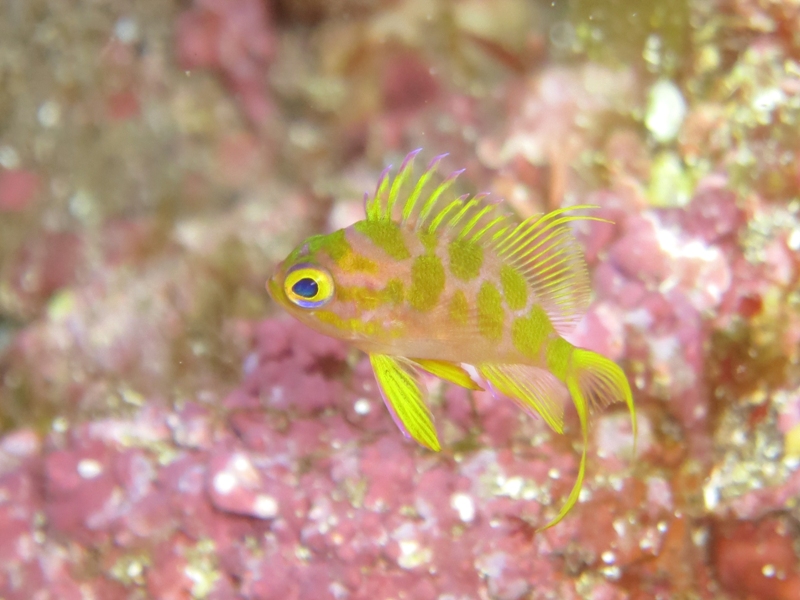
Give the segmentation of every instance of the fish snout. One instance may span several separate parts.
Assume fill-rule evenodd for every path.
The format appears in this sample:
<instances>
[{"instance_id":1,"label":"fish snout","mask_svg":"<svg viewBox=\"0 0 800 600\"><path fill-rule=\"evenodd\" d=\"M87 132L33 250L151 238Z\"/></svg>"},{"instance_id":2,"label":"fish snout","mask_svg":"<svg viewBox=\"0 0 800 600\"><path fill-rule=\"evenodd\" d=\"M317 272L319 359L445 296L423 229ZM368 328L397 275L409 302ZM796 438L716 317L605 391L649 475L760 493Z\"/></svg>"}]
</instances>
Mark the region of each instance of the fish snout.
<instances>
[{"instance_id":1,"label":"fish snout","mask_svg":"<svg viewBox=\"0 0 800 600\"><path fill-rule=\"evenodd\" d=\"M281 303L282 295L282 291L279 283L277 280L277 275L273 275L266 283L266 289L271 298L276 302Z\"/></svg>"}]
</instances>

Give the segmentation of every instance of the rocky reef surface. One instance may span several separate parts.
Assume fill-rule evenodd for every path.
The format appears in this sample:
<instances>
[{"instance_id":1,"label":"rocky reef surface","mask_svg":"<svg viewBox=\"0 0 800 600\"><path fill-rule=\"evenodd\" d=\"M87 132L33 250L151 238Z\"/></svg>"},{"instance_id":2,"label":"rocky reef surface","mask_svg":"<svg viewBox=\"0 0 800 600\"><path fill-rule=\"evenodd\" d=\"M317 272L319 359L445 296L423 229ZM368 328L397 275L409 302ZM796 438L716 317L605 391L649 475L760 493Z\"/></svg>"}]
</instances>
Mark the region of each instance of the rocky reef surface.
<instances>
[{"instance_id":1,"label":"rocky reef surface","mask_svg":"<svg viewBox=\"0 0 800 600\"><path fill-rule=\"evenodd\" d=\"M523 0L199 0L160 2L9 0L0 5L0 599L400 600L647 599L793 600L800 597L800 48L800 5L792 0L699 0L647 4L629 0L538 2ZM262 288L275 263L309 233L337 229L360 217L362 192L372 189L381 169L419 146L430 156L447 151L446 167L465 168L463 192L491 191L523 216L569 204L594 203L613 226L584 223L576 230L592 270L595 300L572 340L619 361L634 387L640 436L634 461L627 412L618 406L594 418L587 481L576 509L553 529L535 533L560 507L577 469L577 418L569 414L567 436L557 436L513 405L431 381L432 407L444 446L437 455L404 440L383 407L364 356L281 316Z\"/></svg>"}]
</instances>

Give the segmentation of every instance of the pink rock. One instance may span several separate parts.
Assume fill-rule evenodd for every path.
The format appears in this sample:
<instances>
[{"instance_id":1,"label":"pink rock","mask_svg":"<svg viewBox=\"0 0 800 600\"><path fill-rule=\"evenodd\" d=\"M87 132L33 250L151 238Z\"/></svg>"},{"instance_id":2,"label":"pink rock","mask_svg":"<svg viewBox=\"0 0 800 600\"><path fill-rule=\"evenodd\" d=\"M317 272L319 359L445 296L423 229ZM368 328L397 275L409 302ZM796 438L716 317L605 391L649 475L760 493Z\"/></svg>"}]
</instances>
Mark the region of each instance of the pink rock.
<instances>
[{"instance_id":1,"label":"pink rock","mask_svg":"<svg viewBox=\"0 0 800 600\"><path fill-rule=\"evenodd\" d=\"M0 212L19 212L27 208L35 196L40 186L39 176L31 171L20 169L14 169L8 170L0 168Z\"/></svg>"},{"instance_id":2,"label":"pink rock","mask_svg":"<svg viewBox=\"0 0 800 600\"><path fill-rule=\"evenodd\" d=\"M737 205L735 194L727 188L728 183L726 177L719 175L709 175L699 182L695 190L692 200L687 208L683 213L683 222L687 232L702 239L707 242L716 242L727 237L735 235L745 222L745 214Z\"/></svg>"},{"instance_id":3,"label":"pink rock","mask_svg":"<svg viewBox=\"0 0 800 600\"><path fill-rule=\"evenodd\" d=\"M700 243L685 239L682 243L682 251L676 258L676 263L674 267L674 274L695 308L699 311L707 311L718 306L731 285L732 275L728 260L718 248L705 246Z\"/></svg>"},{"instance_id":4,"label":"pink rock","mask_svg":"<svg viewBox=\"0 0 800 600\"><path fill-rule=\"evenodd\" d=\"M106 101L106 110L109 121L124 121L138 117L140 112L140 103L138 97L134 91L130 90L125 90L110 95Z\"/></svg>"},{"instance_id":5,"label":"pink rock","mask_svg":"<svg viewBox=\"0 0 800 600\"><path fill-rule=\"evenodd\" d=\"M669 274L670 269L669 260L662 249L657 238L656 226L651 219L643 217L630 218L626 225L626 233L609 249L609 258L622 273L630 277L652 285L659 283Z\"/></svg>"},{"instance_id":6,"label":"pink rock","mask_svg":"<svg viewBox=\"0 0 800 600\"><path fill-rule=\"evenodd\" d=\"M782 408L778 414L778 427L781 433L785 435L794 428L800 425L800 390L796 390L785 392L777 392L785 397L781 400Z\"/></svg>"},{"instance_id":7,"label":"pink rock","mask_svg":"<svg viewBox=\"0 0 800 600\"><path fill-rule=\"evenodd\" d=\"M595 351L615 361L623 358L625 347L624 314L615 304L608 302L600 302L592 305L587 313L577 326L566 338L575 345Z\"/></svg>"},{"instance_id":8,"label":"pink rock","mask_svg":"<svg viewBox=\"0 0 800 600\"><path fill-rule=\"evenodd\" d=\"M365 506L373 510L384 511L411 503L413 488L412 482L414 471L411 442L404 442L399 434L393 437L385 437L373 444L366 447L361 457L361 470L368 483L368 488L364 501Z\"/></svg>"},{"instance_id":9,"label":"pink rock","mask_svg":"<svg viewBox=\"0 0 800 600\"><path fill-rule=\"evenodd\" d=\"M114 469L117 481L121 484L129 498L136 500L142 498L151 491L156 477L156 467L143 450L132 449L119 452L114 458Z\"/></svg>"},{"instance_id":10,"label":"pink rock","mask_svg":"<svg viewBox=\"0 0 800 600\"><path fill-rule=\"evenodd\" d=\"M155 233L155 222L149 219L120 219L107 220L100 234L103 238L99 241L105 259L110 268L121 264L139 263L148 251L148 247L152 242L152 237Z\"/></svg>"},{"instance_id":11,"label":"pink rock","mask_svg":"<svg viewBox=\"0 0 800 600\"><path fill-rule=\"evenodd\" d=\"M489 391L475 392L473 396L476 411L480 418L478 431L481 441L481 445L497 448L508 446L512 441L514 436L520 425L520 418L533 418L524 414L514 402L504 397L494 397Z\"/></svg>"},{"instance_id":12,"label":"pink rock","mask_svg":"<svg viewBox=\"0 0 800 600\"><path fill-rule=\"evenodd\" d=\"M446 403L446 416L462 427L467 428L474 426L474 418L472 401L470 392L461 387L448 385L444 390L444 395Z\"/></svg>"},{"instance_id":13,"label":"pink rock","mask_svg":"<svg viewBox=\"0 0 800 600\"><path fill-rule=\"evenodd\" d=\"M217 152L220 173L227 184L234 186L239 186L252 179L262 165L264 158L261 145L256 137L249 133L237 133L225 136L219 144Z\"/></svg>"},{"instance_id":14,"label":"pink rock","mask_svg":"<svg viewBox=\"0 0 800 600\"><path fill-rule=\"evenodd\" d=\"M187 560L177 552L180 547L180 539L163 544L156 550L152 566L147 571L147 589L151 597L167 600L186 600L191 597L193 583L186 570Z\"/></svg>"},{"instance_id":15,"label":"pink rock","mask_svg":"<svg viewBox=\"0 0 800 600\"><path fill-rule=\"evenodd\" d=\"M791 473L786 481L779 485L749 491L741 495L723 503L722 514L727 514L730 510L737 518L754 522L786 509L800 496L800 469Z\"/></svg>"},{"instance_id":16,"label":"pink rock","mask_svg":"<svg viewBox=\"0 0 800 600\"><path fill-rule=\"evenodd\" d=\"M222 511L265 519L275 518L280 512L279 500L264 480L262 475L245 453L237 452L212 457L207 485L211 500L215 507Z\"/></svg>"},{"instance_id":17,"label":"pink rock","mask_svg":"<svg viewBox=\"0 0 800 600\"><path fill-rule=\"evenodd\" d=\"M272 112L272 104L265 94L267 68L274 52L275 42L265 4L257 0L198 0L192 7L178 17L176 28L176 53L179 64L185 69L204 68L220 71L248 117L256 124L263 124Z\"/></svg>"},{"instance_id":18,"label":"pink rock","mask_svg":"<svg viewBox=\"0 0 800 600\"><path fill-rule=\"evenodd\" d=\"M37 511L41 509L41 496L31 475L22 471L16 471L0 477L0 561L17 561L21 541L25 538L31 539L34 531L34 517Z\"/></svg>"},{"instance_id":19,"label":"pink rock","mask_svg":"<svg viewBox=\"0 0 800 600\"><path fill-rule=\"evenodd\" d=\"M236 410L229 415L230 426L242 442L245 447L256 452L276 454L286 449L285 437L277 431L278 423L262 410Z\"/></svg>"},{"instance_id":20,"label":"pink rock","mask_svg":"<svg viewBox=\"0 0 800 600\"><path fill-rule=\"evenodd\" d=\"M594 417L593 434L598 451L608 458L603 466L604 471L613 471L617 469L624 469L632 458L633 439L630 416L626 409L617 411L607 409ZM644 415L640 413L637 420L637 455L643 455L653 446L652 429L649 419Z\"/></svg>"},{"instance_id":21,"label":"pink rock","mask_svg":"<svg viewBox=\"0 0 800 600\"><path fill-rule=\"evenodd\" d=\"M711 559L717 571L720 583L724 589L743 598L747 597L768 598L776 600L791 600L800 597L800 571L792 540L786 525L776 518L768 518L757 523L745 522L715 523L713 529L712 555Z\"/></svg>"},{"instance_id":22,"label":"pink rock","mask_svg":"<svg viewBox=\"0 0 800 600\"><path fill-rule=\"evenodd\" d=\"M24 297L43 302L55 291L73 282L83 257L83 240L75 234L63 232L51 232L30 240L21 248L11 266L12 284Z\"/></svg>"},{"instance_id":23,"label":"pink rock","mask_svg":"<svg viewBox=\"0 0 800 600\"><path fill-rule=\"evenodd\" d=\"M647 293L645 285L638 281L624 275L619 268L610 261L602 261L595 269L593 275L593 288L598 299L610 299L622 309L634 309L639 305Z\"/></svg>"},{"instance_id":24,"label":"pink rock","mask_svg":"<svg viewBox=\"0 0 800 600\"><path fill-rule=\"evenodd\" d=\"M390 111L412 111L418 109L434 100L438 91L438 86L435 78L431 73L431 67L417 55L410 53L395 53L388 60L388 64L382 69L382 83L384 99L384 106Z\"/></svg>"},{"instance_id":25,"label":"pink rock","mask_svg":"<svg viewBox=\"0 0 800 600\"><path fill-rule=\"evenodd\" d=\"M178 519L169 500L169 495L159 492L150 492L135 501L125 514L119 529L114 539L119 545L133 547L141 544L141 540L159 539L170 533L174 532L178 524Z\"/></svg>"},{"instance_id":26,"label":"pink rock","mask_svg":"<svg viewBox=\"0 0 800 600\"><path fill-rule=\"evenodd\" d=\"M59 451L47 456L45 465L46 512L49 525L52 529L83 543L89 543L104 538L108 531L108 527L116 515L115 508L117 501L114 497L116 482L111 471L107 449L100 445L94 444L77 451Z\"/></svg>"},{"instance_id":27,"label":"pink rock","mask_svg":"<svg viewBox=\"0 0 800 600\"><path fill-rule=\"evenodd\" d=\"M0 438L0 451L8 455L19 459L31 457L37 455L41 449L41 440L39 434L31 429L20 429L9 433Z\"/></svg>"},{"instance_id":28,"label":"pink rock","mask_svg":"<svg viewBox=\"0 0 800 600\"><path fill-rule=\"evenodd\" d=\"M202 68L219 68L221 64L218 42L223 24L223 18L214 12L207 10L192 9L183 13L178 17L176 28L176 55L180 65L183 69Z\"/></svg>"},{"instance_id":29,"label":"pink rock","mask_svg":"<svg viewBox=\"0 0 800 600\"><path fill-rule=\"evenodd\" d=\"M167 422L172 430L173 438L178 445L189 448L208 448L212 443L212 435L209 411L203 406L194 402L188 402L176 413L168 418Z\"/></svg>"},{"instance_id":30,"label":"pink rock","mask_svg":"<svg viewBox=\"0 0 800 600\"><path fill-rule=\"evenodd\" d=\"M422 474L417 483L417 492L415 504L418 513L426 520L426 529L437 534L450 531L452 527L461 524L468 526L475 521L476 517L474 505L474 501L468 492L470 483L466 478L460 477L447 466L443 465L438 468L434 468Z\"/></svg>"}]
</instances>

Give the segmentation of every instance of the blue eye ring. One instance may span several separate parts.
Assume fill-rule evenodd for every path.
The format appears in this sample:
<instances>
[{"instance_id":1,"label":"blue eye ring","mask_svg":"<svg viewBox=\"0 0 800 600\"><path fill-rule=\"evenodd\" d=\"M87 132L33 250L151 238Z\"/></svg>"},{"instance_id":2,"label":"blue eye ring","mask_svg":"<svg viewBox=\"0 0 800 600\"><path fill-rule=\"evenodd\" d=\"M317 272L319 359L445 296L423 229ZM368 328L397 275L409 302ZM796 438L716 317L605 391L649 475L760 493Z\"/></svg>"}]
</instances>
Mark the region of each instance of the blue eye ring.
<instances>
[{"instance_id":1,"label":"blue eye ring","mask_svg":"<svg viewBox=\"0 0 800 600\"><path fill-rule=\"evenodd\" d=\"M334 291L334 284L331 276L326 270L318 266L305 263L301 263L290 268L286 275L284 282L284 292L289 300L298 307L310 309L321 307L332 299Z\"/></svg>"}]
</instances>

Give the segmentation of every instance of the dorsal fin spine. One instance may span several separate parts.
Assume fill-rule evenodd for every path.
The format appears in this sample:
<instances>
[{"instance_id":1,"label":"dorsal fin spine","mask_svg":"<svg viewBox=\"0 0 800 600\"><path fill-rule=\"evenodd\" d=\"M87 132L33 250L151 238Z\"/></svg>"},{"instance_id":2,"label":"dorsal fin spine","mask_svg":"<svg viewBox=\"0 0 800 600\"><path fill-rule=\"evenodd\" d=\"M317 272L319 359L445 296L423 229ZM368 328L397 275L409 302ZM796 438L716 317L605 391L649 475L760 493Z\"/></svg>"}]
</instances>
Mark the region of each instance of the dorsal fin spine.
<instances>
[{"instance_id":1,"label":"dorsal fin spine","mask_svg":"<svg viewBox=\"0 0 800 600\"><path fill-rule=\"evenodd\" d=\"M494 243L495 242L505 236L507 231L509 230L510 226L507 226L500 229L493 234L492 235L491 239Z\"/></svg>"},{"instance_id":2,"label":"dorsal fin spine","mask_svg":"<svg viewBox=\"0 0 800 600\"><path fill-rule=\"evenodd\" d=\"M425 171L418 181L405 204L402 214L402 221L408 221L423 189L438 168L439 164L448 154L442 154L433 158Z\"/></svg>"},{"instance_id":3,"label":"dorsal fin spine","mask_svg":"<svg viewBox=\"0 0 800 600\"><path fill-rule=\"evenodd\" d=\"M381 173L378 180L375 193L372 199L367 202L366 207L366 219L372 221L379 220L383 217L382 212L382 199L385 194L389 181L388 175L392 167L390 164Z\"/></svg>"},{"instance_id":4,"label":"dorsal fin spine","mask_svg":"<svg viewBox=\"0 0 800 600\"><path fill-rule=\"evenodd\" d=\"M410 176L413 171L413 162L416 156L423 150L420 148L409 153L405 158L401 165L398 173L393 180L386 205L386 218L391 219L394 205L396 202L401 187Z\"/></svg>"},{"instance_id":5,"label":"dorsal fin spine","mask_svg":"<svg viewBox=\"0 0 800 600\"><path fill-rule=\"evenodd\" d=\"M494 226L508 218L506 215L500 215L488 223L474 234L470 239L471 242L478 242L480 238L487 234ZM501 230L502 232L505 228Z\"/></svg>"},{"instance_id":6,"label":"dorsal fin spine","mask_svg":"<svg viewBox=\"0 0 800 600\"><path fill-rule=\"evenodd\" d=\"M497 207L494 205L487 205L480 209L462 228L458 235L458 239L464 239L469 233L485 215ZM473 199L477 202L487 195L486 194L480 194Z\"/></svg>"},{"instance_id":7,"label":"dorsal fin spine","mask_svg":"<svg viewBox=\"0 0 800 600\"><path fill-rule=\"evenodd\" d=\"M465 197L462 196L452 201L438 213L426 230L430 233L435 233L438 228L447 215L454 209L461 205Z\"/></svg>"},{"instance_id":8,"label":"dorsal fin spine","mask_svg":"<svg viewBox=\"0 0 800 600\"><path fill-rule=\"evenodd\" d=\"M431 194L426 200L422 207L419 217L417 221L418 226L421 226L427 218L434 207L438 199L454 182L458 176L464 172L464 168L450 174Z\"/></svg>"},{"instance_id":9,"label":"dorsal fin spine","mask_svg":"<svg viewBox=\"0 0 800 600\"><path fill-rule=\"evenodd\" d=\"M468 201L464 201L461 210L458 211L448 223L448 227L455 227L461 219L465 216L469 209L476 205L478 200L475 198L473 198ZM458 200L465 200L469 197L468 196L463 196Z\"/></svg>"}]
</instances>

